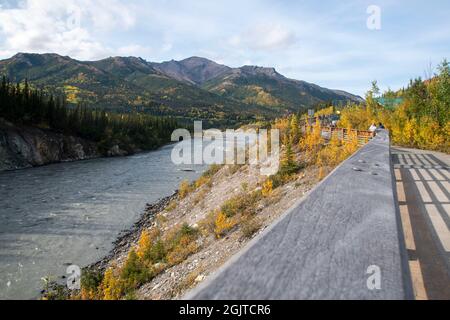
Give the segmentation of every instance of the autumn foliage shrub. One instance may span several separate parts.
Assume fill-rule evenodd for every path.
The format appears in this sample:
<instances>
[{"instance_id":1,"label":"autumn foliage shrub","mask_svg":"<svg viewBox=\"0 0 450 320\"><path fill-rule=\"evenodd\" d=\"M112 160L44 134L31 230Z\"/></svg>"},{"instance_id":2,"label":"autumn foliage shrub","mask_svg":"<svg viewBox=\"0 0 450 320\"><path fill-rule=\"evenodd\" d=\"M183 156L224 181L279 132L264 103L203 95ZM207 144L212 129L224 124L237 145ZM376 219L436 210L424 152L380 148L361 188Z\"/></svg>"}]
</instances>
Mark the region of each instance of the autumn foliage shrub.
<instances>
[{"instance_id":1,"label":"autumn foliage shrub","mask_svg":"<svg viewBox=\"0 0 450 320\"><path fill-rule=\"evenodd\" d=\"M105 271L104 277L100 287L101 295L101 300L118 300L122 298L123 294L123 287L121 281L119 277L118 270L111 267Z\"/></svg>"},{"instance_id":2,"label":"autumn foliage shrub","mask_svg":"<svg viewBox=\"0 0 450 320\"><path fill-rule=\"evenodd\" d=\"M300 142L300 147L305 153L306 157L310 162L314 163L318 153L321 149L325 142L324 138L322 136L322 130L319 120L313 126L307 125L305 134L304 134L303 138Z\"/></svg>"},{"instance_id":3,"label":"autumn foliage shrub","mask_svg":"<svg viewBox=\"0 0 450 320\"><path fill-rule=\"evenodd\" d=\"M227 234L231 229L235 227L237 223L235 219L233 217L229 217L225 214L223 212L219 211L217 214L215 221L215 225L214 232L217 238L220 238Z\"/></svg>"},{"instance_id":4,"label":"autumn foliage shrub","mask_svg":"<svg viewBox=\"0 0 450 320\"><path fill-rule=\"evenodd\" d=\"M172 229L163 237L161 231L157 229L145 230L142 232L136 247L131 249L124 263L121 267L113 266L107 269L102 276L95 274L86 277L82 283L81 298L86 299L116 300L134 297L134 292L143 284L149 281L168 266L176 265L183 261L190 255L198 251L197 241L198 237L198 230L193 228L186 224Z\"/></svg>"},{"instance_id":5,"label":"autumn foliage shrub","mask_svg":"<svg viewBox=\"0 0 450 320\"><path fill-rule=\"evenodd\" d=\"M228 217L232 217L238 215L238 214L243 215L250 215L255 214L255 206L257 202L261 199L262 195L262 191L252 191L254 192L242 193L224 202L221 207L221 211Z\"/></svg>"},{"instance_id":6,"label":"autumn foliage shrub","mask_svg":"<svg viewBox=\"0 0 450 320\"><path fill-rule=\"evenodd\" d=\"M438 72L432 79L425 81L419 78L411 81L407 88L396 92L386 92L383 96L390 95L403 100L396 108L386 108L377 103L373 95L373 90L368 93L365 106L354 105L343 109L339 126L363 130L367 130L372 123L382 123L390 132L393 144L408 147L446 152L450 154L450 67L446 59L438 68Z\"/></svg>"},{"instance_id":7,"label":"autumn foliage shrub","mask_svg":"<svg viewBox=\"0 0 450 320\"><path fill-rule=\"evenodd\" d=\"M197 243L198 235L199 235L198 230L193 228L186 224L182 224L181 228L175 228L165 237L164 242L167 254L166 257L167 263L170 265L174 265L178 264L183 261L189 256L197 251L199 247Z\"/></svg>"},{"instance_id":8,"label":"autumn foliage shrub","mask_svg":"<svg viewBox=\"0 0 450 320\"><path fill-rule=\"evenodd\" d=\"M262 189L262 194L264 197L268 197L272 194L273 190L273 181L271 179L267 179L264 183Z\"/></svg>"},{"instance_id":9,"label":"autumn foliage shrub","mask_svg":"<svg viewBox=\"0 0 450 320\"><path fill-rule=\"evenodd\" d=\"M200 177L200 178L196 180L194 184L196 190L197 189L198 189L205 185L210 185L211 181L211 177L203 176Z\"/></svg>"},{"instance_id":10,"label":"autumn foliage shrub","mask_svg":"<svg viewBox=\"0 0 450 320\"><path fill-rule=\"evenodd\" d=\"M123 289L123 294L128 294L139 287L142 284L150 280L154 276L152 270L152 266L148 264L146 260L139 258L134 249L132 249L129 253L126 261L120 272L120 280L122 281Z\"/></svg>"},{"instance_id":11,"label":"autumn foliage shrub","mask_svg":"<svg viewBox=\"0 0 450 320\"><path fill-rule=\"evenodd\" d=\"M191 186L187 180L183 180L180 185L179 188L179 195L181 199L182 199L186 198L188 194L192 191L192 187Z\"/></svg>"},{"instance_id":12,"label":"autumn foliage shrub","mask_svg":"<svg viewBox=\"0 0 450 320\"><path fill-rule=\"evenodd\" d=\"M84 270L82 274L81 281L81 300L95 300L99 299L98 293L98 289L101 284L103 280L104 275L100 271L94 270Z\"/></svg>"},{"instance_id":13,"label":"autumn foliage shrub","mask_svg":"<svg viewBox=\"0 0 450 320\"><path fill-rule=\"evenodd\" d=\"M221 165L213 164L215 165L212 165L204 172L203 177L212 177L221 170L223 166Z\"/></svg>"}]
</instances>

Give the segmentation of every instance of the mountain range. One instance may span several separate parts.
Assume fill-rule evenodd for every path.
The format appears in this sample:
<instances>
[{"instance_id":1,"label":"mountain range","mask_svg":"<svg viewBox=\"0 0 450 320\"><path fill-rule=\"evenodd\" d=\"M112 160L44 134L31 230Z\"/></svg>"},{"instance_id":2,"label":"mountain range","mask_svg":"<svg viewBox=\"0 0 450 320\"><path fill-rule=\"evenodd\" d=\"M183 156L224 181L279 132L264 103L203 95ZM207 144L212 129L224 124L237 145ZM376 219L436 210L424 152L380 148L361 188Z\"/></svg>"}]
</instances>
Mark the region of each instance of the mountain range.
<instances>
[{"instance_id":1,"label":"mountain range","mask_svg":"<svg viewBox=\"0 0 450 320\"><path fill-rule=\"evenodd\" d=\"M12 81L22 82L27 78L32 85L53 93L65 95L70 104L84 103L93 107L123 112L138 110L158 115L169 115L192 119L206 119L231 123L254 119L260 117L272 118L293 112L298 112L322 103L332 103L361 102L362 98L343 91L327 89L304 81L290 79L278 73L275 69L253 66L245 66L238 68L232 68L201 57L193 57L180 61L175 60L159 63L149 62L141 58L133 57L112 57L97 61L79 61L66 56L54 54L41 54L19 53L9 59L0 61L0 75L5 75Z\"/></svg>"}]
</instances>

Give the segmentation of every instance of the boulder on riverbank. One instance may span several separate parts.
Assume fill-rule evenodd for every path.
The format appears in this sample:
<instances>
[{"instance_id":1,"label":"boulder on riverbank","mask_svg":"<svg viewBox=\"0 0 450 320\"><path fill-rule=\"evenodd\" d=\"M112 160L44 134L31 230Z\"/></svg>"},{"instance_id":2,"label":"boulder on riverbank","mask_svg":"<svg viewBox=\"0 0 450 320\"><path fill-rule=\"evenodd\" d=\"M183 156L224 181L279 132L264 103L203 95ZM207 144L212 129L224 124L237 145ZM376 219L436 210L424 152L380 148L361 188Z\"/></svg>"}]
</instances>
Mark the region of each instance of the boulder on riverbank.
<instances>
[{"instance_id":1,"label":"boulder on riverbank","mask_svg":"<svg viewBox=\"0 0 450 320\"><path fill-rule=\"evenodd\" d=\"M112 157L127 156L129 153L127 151L123 150L118 146L120 145L115 145L107 151L107 155L108 157Z\"/></svg>"}]
</instances>

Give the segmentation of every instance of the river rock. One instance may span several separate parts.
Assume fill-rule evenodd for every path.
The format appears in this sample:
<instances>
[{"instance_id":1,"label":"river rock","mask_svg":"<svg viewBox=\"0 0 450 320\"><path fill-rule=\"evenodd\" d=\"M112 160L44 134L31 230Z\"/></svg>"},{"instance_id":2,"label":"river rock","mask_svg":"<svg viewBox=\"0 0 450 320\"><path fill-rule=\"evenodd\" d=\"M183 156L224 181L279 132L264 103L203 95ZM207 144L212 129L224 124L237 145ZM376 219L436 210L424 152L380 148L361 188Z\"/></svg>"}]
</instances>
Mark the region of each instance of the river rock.
<instances>
[{"instance_id":1,"label":"river rock","mask_svg":"<svg viewBox=\"0 0 450 320\"><path fill-rule=\"evenodd\" d=\"M109 157L126 156L128 153L120 148L119 145L116 145L114 146L108 150L107 155Z\"/></svg>"}]
</instances>

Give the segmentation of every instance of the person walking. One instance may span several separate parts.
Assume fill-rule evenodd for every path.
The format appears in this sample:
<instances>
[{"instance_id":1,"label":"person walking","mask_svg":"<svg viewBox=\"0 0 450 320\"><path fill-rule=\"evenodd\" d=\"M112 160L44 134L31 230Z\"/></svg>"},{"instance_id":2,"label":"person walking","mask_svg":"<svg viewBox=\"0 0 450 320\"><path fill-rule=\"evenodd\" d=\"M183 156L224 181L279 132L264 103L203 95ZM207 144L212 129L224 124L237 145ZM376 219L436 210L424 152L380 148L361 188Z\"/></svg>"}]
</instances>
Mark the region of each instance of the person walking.
<instances>
[{"instance_id":1,"label":"person walking","mask_svg":"<svg viewBox=\"0 0 450 320\"><path fill-rule=\"evenodd\" d=\"M369 129L369 131L373 133L374 132L377 130L377 127L375 123L372 123L372 124Z\"/></svg>"}]
</instances>

